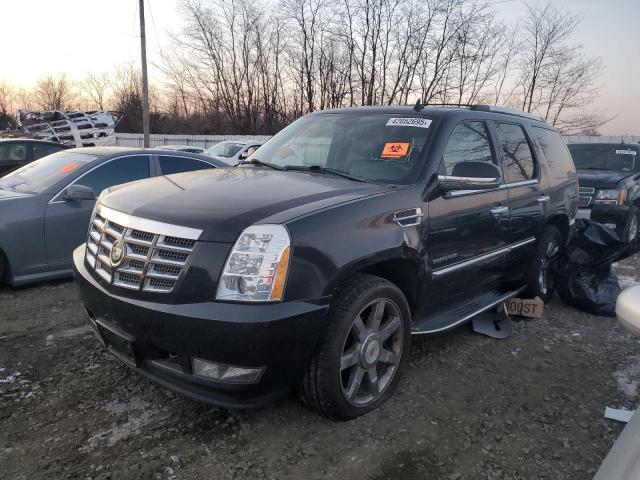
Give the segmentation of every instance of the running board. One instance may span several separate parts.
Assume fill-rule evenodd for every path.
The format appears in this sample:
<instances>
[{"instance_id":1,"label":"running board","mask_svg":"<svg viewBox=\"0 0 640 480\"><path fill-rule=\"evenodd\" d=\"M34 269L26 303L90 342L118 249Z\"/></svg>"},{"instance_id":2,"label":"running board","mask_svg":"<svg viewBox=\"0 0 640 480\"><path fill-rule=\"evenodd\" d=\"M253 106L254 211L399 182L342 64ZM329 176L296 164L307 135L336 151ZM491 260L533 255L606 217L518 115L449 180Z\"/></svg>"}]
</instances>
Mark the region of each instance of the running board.
<instances>
[{"instance_id":1,"label":"running board","mask_svg":"<svg viewBox=\"0 0 640 480\"><path fill-rule=\"evenodd\" d=\"M452 308L442 310L430 315L429 314L415 318L412 327L412 334L429 334L442 332L457 326L471 319L475 316L483 312L492 308L524 291L526 287L524 286L515 289L496 288L469 301L464 301Z\"/></svg>"}]
</instances>

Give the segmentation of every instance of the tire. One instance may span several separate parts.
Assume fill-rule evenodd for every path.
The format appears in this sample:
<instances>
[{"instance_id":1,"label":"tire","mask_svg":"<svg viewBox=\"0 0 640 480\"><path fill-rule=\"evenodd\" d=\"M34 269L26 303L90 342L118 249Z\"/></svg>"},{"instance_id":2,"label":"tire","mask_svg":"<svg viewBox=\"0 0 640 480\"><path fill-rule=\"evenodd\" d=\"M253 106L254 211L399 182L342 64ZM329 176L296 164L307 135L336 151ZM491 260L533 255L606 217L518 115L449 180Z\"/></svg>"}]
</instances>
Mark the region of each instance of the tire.
<instances>
[{"instance_id":1,"label":"tire","mask_svg":"<svg viewBox=\"0 0 640 480\"><path fill-rule=\"evenodd\" d=\"M540 238L537 243L535 254L526 277L527 289L526 293L531 297L539 297L546 303L551 299L556 288L556 283L560 257L562 252L563 244L563 238L558 228L549 224L545 228Z\"/></svg>"},{"instance_id":2,"label":"tire","mask_svg":"<svg viewBox=\"0 0 640 480\"><path fill-rule=\"evenodd\" d=\"M7 263L4 256L3 252L0 249L0 283L3 283L5 279L5 276L7 272Z\"/></svg>"},{"instance_id":3,"label":"tire","mask_svg":"<svg viewBox=\"0 0 640 480\"><path fill-rule=\"evenodd\" d=\"M357 274L344 285L334 299L329 310L329 322L326 332L305 373L299 387L299 393L303 402L327 418L334 420L349 420L365 414L383 404L393 394L408 359L411 339L410 322L411 315L407 301L400 289L387 280L368 274Z\"/></svg>"},{"instance_id":4,"label":"tire","mask_svg":"<svg viewBox=\"0 0 640 480\"><path fill-rule=\"evenodd\" d=\"M637 239L638 237L640 221L640 212L637 207L631 206L628 213L625 227L623 231L622 238L623 242L629 243Z\"/></svg>"}]
</instances>

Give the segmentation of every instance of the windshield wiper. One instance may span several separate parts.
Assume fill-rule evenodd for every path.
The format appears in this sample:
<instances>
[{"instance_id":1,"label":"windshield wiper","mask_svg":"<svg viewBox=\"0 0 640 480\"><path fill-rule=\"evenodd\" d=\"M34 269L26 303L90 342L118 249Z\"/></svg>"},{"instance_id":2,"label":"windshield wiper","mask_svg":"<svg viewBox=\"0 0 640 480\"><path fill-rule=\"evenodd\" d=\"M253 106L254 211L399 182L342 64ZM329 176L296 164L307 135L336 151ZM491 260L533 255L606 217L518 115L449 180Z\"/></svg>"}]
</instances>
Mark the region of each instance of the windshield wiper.
<instances>
[{"instance_id":1,"label":"windshield wiper","mask_svg":"<svg viewBox=\"0 0 640 480\"><path fill-rule=\"evenodd\" d=\"M237 166L247 164L251 164L257 166L265 166L278 170L285 170L285 168L271 163L265 162L262 161L256 158L250 158L252 159L247 159L242 161L237 164Z\"/></svg>"},{"instance_id":2,"label":"windshield wiper","mask_svg":"<svg viewBox=\"0 0 640 480\"><path fill-rule=\"evenodd\" d=\"M316 173L328 173L355 181L366 183L369 183L366 179L351 174L347 171L328 167L324 167L319 165L299 166L293 165L287 165L283 168L286 170L293 170L308 171Z\"/></svg>"}]
</instances>

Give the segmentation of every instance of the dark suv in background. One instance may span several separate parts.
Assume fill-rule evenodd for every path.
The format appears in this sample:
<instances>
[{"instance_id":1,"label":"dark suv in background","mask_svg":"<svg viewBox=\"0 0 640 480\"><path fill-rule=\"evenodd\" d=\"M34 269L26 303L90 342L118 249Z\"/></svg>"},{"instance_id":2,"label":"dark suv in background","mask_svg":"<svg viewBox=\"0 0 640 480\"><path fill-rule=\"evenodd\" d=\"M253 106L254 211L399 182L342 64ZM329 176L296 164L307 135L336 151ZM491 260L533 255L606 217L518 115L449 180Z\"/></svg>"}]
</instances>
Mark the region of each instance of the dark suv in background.
<instances>
[{"instance_id":1,"label":"dark suv in background","mask_svg":"<svg viewBox=\"0 0 640 480\"><path fill-rule=\"evenodd\" d=\"M578 218L588 218L606 225L616 230L621 239L628 242L637 239L640 215L640 145L619 143L576 143L568 145L578 172L580 190Z\"/></svg>"},{"instance_id":2,"label":"dark suv in background","mask_svg":"<svg viewBox=\"0 0 640 480\"><path fill-rule=\"evenodd\" d=\"M59 143L30 139L18 138L16 139L0 139L0 176L16 168L20 167L40 158L71 147Z\"/></svg>"},{"instance_id":3,"label":"dark suv in background","mask_svg":"<svg viewBox=\"0 0 640 480\"><path fill-rule=\"evenodd\" d=\"M317 112L299 119L263 145L252 157L236 168L172 175L168 181L155 179L107 190L96 203L86 242L73 253L76 277L90 322L102 343L132 369L177 392L225 407L254 407L281 397L297 385L303 401L331 419L350 419L377 407L391 395L408 356L411 334L429 334L448 330L522 292L548 301L553 292L558 257L569 237L577 208L576 173L569 153L558 131L533 116L483 105L466 108L416 107L366 107Z\"/></svg>"}]
</instances>

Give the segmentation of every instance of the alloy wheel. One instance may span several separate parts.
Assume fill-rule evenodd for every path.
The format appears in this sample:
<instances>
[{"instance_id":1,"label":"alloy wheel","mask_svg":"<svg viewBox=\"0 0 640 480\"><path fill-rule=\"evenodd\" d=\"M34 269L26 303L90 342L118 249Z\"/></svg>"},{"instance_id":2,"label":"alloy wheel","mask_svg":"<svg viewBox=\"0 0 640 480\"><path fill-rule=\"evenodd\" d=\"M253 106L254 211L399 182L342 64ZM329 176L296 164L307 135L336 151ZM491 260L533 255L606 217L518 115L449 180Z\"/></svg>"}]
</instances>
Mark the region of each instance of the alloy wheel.
<instances>
[{"instance_id":1,"label":"alloy wheel","mask_svg":"<svg viewBox=\"0 0 640 480\"><path fill-rule=\"evenodd\" d=\"M364 307L355 318L344 344L340 360L341 385L344 398L354 406L366 406L380 398L391 383L398 369L401 360L404 340L403 331L403 319L398 306L392 300L385 298L377 298Z\"/></svg>"},{"instance_id":2,"label":"alloy wheel","mask_svg":"<svg viewBox=\"0 0 640 480\"><path fill-rule=\"evenodd\" d=\"M539 276L539 282L540 292L544 295L546 295L548 291L552 290L555 281L555 277L558 269L558 265L560 248L555 242L549 242L544 257L542 258Z\"/></svg>"},{"instance_id":3,"label":"alloy wheel","mask_svg":"<svg viewBox=\"0 0 640 480\"><path fill-rule=\"evenodd\" d=\"M637 237L638 231L638 217L634 214L630 221L628 237L629 241L633 241Z\"/></svg>"}]
</instances>

